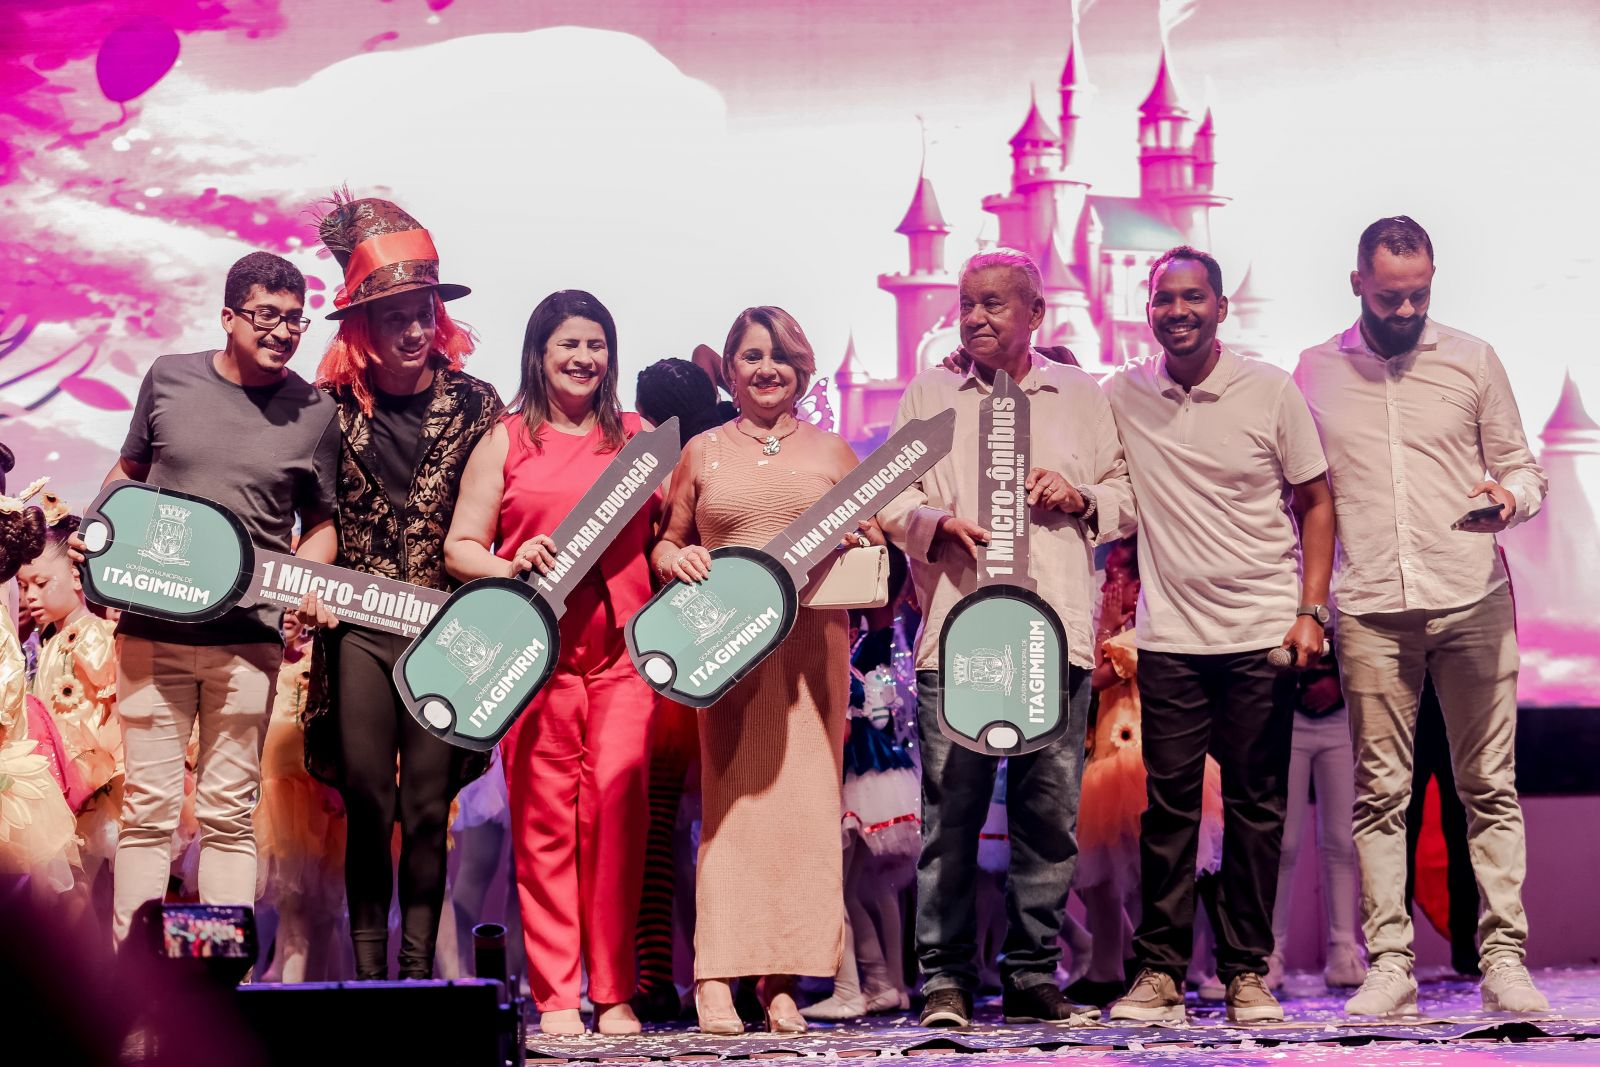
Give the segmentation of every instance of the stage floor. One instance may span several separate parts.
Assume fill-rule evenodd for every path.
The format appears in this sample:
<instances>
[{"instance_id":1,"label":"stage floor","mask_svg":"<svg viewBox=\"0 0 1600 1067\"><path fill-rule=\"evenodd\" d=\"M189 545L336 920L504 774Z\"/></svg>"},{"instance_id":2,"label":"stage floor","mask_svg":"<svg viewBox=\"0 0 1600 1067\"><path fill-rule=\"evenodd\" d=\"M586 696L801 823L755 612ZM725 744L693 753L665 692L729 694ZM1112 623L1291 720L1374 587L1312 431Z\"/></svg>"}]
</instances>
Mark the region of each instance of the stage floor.
<instances>
[{"instance_id":1,"label":"stage floor","mask_svg":"<svg viewBox=\"0 0 1600 1067\"><path fill-rule=\"evenodd\" d=\"M681 1027L652 1028L637 1038L551 1038L531 1033L527 1043L529 1061L635 1063L644 1061L915 1056L919 1067L939 1067L940 1060L959 1060L960 1067L976 1067L999 1062L1016 1067L1060 1061L1075 1064L1189 1064L1268 1065L1330 1064L1443 1065L1465 1067L1516 1062L1553 1065L1600 1065L1600 969L1559 969L1536 972L1536 980L1553 1005L1548 1016L1515 1016L1482 1012L1476 982L1452 977L1424 978L1419 998L1422 1018L1381 1024L1345 1019L1341 1011L1346 994L1328 995L1318 975L1290 975L1282 1001L1290 1021L1276 1026L1240 1027L1227 1023L1221 1004L1204 1004L1190 996L1190 1024L1184 1027L1012 1025L1000 1021L998 998L979 1002L977 1024L966 1032L918 1028L912 1015L888 1015L840 1025L815 1024L806 1035L791 1038L752 1032L742 1037L712 1037Z\"/></svg>"}]
</instances>

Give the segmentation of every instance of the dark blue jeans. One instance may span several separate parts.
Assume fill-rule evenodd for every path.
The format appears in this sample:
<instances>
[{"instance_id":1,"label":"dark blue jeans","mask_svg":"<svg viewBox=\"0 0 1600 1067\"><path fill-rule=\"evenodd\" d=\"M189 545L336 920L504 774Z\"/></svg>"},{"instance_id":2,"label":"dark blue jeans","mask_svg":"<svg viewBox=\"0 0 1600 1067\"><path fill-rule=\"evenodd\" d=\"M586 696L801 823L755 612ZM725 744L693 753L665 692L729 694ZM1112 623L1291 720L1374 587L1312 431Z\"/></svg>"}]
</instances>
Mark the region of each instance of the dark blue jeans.
<instances>
[{"instance_id":1,"label":"dark blue jeans","mask_svg":"<svg viewBox=\"0 0 1600 1067\"><path fill-rule=\"evenodd\" d=\"M1006 889L1007 930L1001 958L1002 981L1012 990L1052 981L1061 953L1058 937L1077 858L1076 825L1091 688L1088 670L1070 667L1068 733L1050 748L1008 761L1007 798L1011 860ZM923 838L917 878L916 948L926 993L947 987L973 992L977 986L975 884L979 835L988 813L999 758L982 755L956 745L940 732L937 714L938 672L917 672L919 733L922 750L922 804Z\"/></svg>"}]
</instances>

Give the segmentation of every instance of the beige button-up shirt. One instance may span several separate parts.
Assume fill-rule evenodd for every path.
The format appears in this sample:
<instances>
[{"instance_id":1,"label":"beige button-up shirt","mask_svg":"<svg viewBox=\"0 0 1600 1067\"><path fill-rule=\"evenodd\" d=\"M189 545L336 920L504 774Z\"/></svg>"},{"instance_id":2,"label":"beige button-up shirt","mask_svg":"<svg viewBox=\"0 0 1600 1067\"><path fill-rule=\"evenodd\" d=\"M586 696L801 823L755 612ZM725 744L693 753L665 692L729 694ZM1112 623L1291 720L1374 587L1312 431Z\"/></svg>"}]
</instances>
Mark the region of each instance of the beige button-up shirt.
<instances>
[{"instance_id":1,"label":"beige button-up shirt","mask_svg":"<svg viewBox=\"0 0 1600 1067\"><path fill-rule=\"evenodd\" d=\"M1475 603L1507 581L1492 535L1452 530L1452 523L1469 511L1493 502L1465 494L1488 474L1516 497L1515 524L1534 516L1542 506L1548 480L1529 450L1516 402L1502 364L1488 343L1430 320L1413 351L1386 359L1368 347L1358 324L1303 353L1294 376L1318 426L1327 457L1338 526L1335 584L1339 611L1352 614L1451 609Z\"/></svg>"},{"instance_id":2,"label":"beige button-up shirt","mask_svg":"<svg viewBox=\"0 0 1600 1067\"><path fill-rule=\"evenodd\" d=\"M1093 545L1131 533L1135 525L1134 503L1122 449L1110 407L1094 379L1078 368L1050 362L1034 352L1031 367L1019 385L1030 401L1033 454L1029 464L1059 472L1074 486L1087 486L1096 497L1097 513L1087 527L1077 516L1030 508L1029 571L1039 596L1057 612L1067 636L1069 663L1086 668L1093 667L1091 627ZM913 582L924 613L916 650L916 669L937 670L939 635L949 611L977 586L976 564L962 547L946 543L936 555L929 555L939 520L948 515L976 520L979 513L978 456L980 403L991 390L974 372L960 374L935 367L914 377L902 397L893 427L952 408L957 418L952 451L880 513L879 521L890 538L907 552Z\"/></svg>"}]
</instances>

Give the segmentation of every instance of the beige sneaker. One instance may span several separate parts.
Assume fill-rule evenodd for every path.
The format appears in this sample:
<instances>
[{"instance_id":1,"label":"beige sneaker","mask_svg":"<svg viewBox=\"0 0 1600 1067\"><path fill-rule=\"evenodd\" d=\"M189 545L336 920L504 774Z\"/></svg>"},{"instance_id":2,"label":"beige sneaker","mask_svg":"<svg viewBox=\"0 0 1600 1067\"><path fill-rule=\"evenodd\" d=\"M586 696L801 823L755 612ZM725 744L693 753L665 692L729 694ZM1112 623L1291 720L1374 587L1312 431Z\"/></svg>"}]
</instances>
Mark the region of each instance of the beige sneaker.
<instances>
[{"instance_id":1,"label":"beige sneaker","mask_svg":"<svg viewBox=\"0 0 1600 1067\"><path fill-rule=\"evenodd\" d=\"M1417 1014L1417 984L1411 972L1404 964L1384 958L1370 965L1358 992L1346 1002L1345 1013L1351 1016L1401 1016Z\"/></svg>"},{"instance_id":2,"label":"beige sneaker","mask_svg":"<svg viewBox=\"0 0 1600 1067\"><path fill-rule=\"evenodd\" d=\"M1536 1013L1549 1011L1548 1000L1534 985L1526 968L1516 957L1503 955L1483 963L1484 976L1480 988L1483 1010L1492 1012Z\"/></svg>"},{"instance_id":3,"label":"beige sneaker","mask_svg":"<svg viewBox=\"0 0 1600 1067\"><path fill-rule=\"evenodd\" d=\"M1145 968L1139 974L1130 990L1111 1007L1110 1020L1117 1021L1150 1022L1181 1024L1187 1020L1183 994L1171 977L1163 972Z\"/></svg>"},{"instance_id":4,"label":"beige sneaker","mask_svg":"<svg viewBox=\"0 0 1600 1067\"><path fill-rule=\"evenodd\" d=\"M1284 1014L1278 1001L1268 989L1260 975L1247 972L1236 976L1229 982L1226 992L1227 1017L1229 1021L1239 1023L1284 1022Z\"/></svg>"}]
</instances>

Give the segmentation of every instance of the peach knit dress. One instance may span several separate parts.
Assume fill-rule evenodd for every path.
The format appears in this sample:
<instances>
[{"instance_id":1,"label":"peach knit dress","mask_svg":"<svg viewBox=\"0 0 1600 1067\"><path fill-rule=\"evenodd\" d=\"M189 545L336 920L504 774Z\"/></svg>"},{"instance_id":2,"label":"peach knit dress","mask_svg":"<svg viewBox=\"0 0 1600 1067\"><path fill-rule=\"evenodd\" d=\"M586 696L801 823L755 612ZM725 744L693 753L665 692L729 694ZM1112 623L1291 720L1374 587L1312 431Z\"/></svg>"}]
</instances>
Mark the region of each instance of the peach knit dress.
<instances>
[{"instance_id":1,"label":"peach knit dress","mask_svg":"<svg viewBox=\"0 0 1600 1067\"><path fill-rule=\"evenodd\" d=\"M848 701L849 667L845 612L803 609L788 638L718 703L700 712L703 817L697 879L696 978L720 978L773 974L833 976L842 957L844 917L838 796ZM726 426L708 431L694 514L700 542L708 549L734 545L761 547L830 488L834 480L800 448L786 448L771 458L733 438L737 432Z\"/></svg>"}]
</instances>

